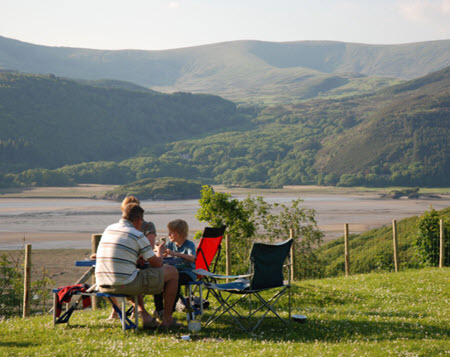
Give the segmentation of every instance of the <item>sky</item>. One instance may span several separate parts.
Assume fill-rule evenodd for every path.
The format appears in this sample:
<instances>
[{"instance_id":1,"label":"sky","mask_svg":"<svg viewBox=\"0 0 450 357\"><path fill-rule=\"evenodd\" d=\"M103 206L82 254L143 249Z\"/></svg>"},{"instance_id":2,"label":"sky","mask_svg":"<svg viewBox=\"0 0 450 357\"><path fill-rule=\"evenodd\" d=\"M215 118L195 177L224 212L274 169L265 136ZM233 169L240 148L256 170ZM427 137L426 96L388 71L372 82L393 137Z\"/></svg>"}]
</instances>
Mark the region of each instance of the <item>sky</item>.
<instances>
[{"instance_id":1,"label":"sky","mask_svg":"<svg viewBox=\"0 0 450 357\"><path fill-rule=\"evenodd\" d=\"M0 36L41 45L102 49L129 49L160 50L194 46L236 40L256 40L281 42L311 40L327 40L373 44L395 44L450 39L450 0L38 0L0 0Z\"/></svg>"}]
</instances>

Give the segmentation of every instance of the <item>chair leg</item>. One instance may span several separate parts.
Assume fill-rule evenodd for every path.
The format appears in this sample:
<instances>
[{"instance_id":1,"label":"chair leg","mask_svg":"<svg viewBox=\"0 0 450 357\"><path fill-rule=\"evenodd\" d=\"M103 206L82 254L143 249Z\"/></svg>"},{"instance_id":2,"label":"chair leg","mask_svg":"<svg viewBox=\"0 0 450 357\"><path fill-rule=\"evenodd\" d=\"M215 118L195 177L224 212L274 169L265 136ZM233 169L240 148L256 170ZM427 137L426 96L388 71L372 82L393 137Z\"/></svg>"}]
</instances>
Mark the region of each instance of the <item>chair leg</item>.
<instances>
[{"instance_id":1,"label":"chair leg","mask_svg":"<svg viewBox=\"0 0 450 357\"><path fill-rule=\"evenodd\" d=\"M53 324L55 327L56 323L56 317L57 301L57 293L54 293L53 296Z\"/></svg>"},{"instance_id":2,"label":"chair leg","mask_svg":"<svg viewBox=\"0 0 450 357\"><path fill-rule=\"evenodd\" d=\"M289 306L288 305L289 313L289 323L291 320L291 288L289 285L288 290L288 304Z\"/></svg>"},{"instance_id":3,"label":"chair leg","mask_svg":"<svg viewBox=\"0 0 450 357\"><path fill-rule=\"evenodd\" d=\"M126 312L125 303L125 299L123 296L121 299L121 305L122 317L121 321L122 323L122 328L125 333L126 331Z\"/></svg>"},{"instance_id":4,"label":"chair leg","mask_svg":"<svg viewBox=\"0 0 450 357\"><path fill-rule=\"evenodd\" d=\"M126 297L121 296L119 297L115 296L115 298L120 299L121 303L120 302L120 307L116 305L112 299L112 297L108 296L107 299L110 303L118 315L121 321L122 327L122 328L124 332L129 329L138 329L138 314L136 309L135 316L135 323L128 318L129 314L131 314L131 310L134 309L132 308L137 309L137 296L135 296L135 307L131 307L127 312L125 304Z\"/></svg>"},{"instance_id":5,"label":"chair leg","mask_svg":"<svg viewBox=\"0 0 450 357\"><path fill-rule=\"evenodd\" d=\"M272 298L267 301L265 300L257 293L253 294L261 301L262 305L253 313L255 313L260 310L264 307L267 309L260 319L258 321L251 331L252 333L258 327L270 311L279 319L286 325L288 324L274 309L273 307L284 294L286 289L283 289L272 297ZM272 305L270 303L273 301Z\"/></svg>"},{"instance_id":6,"label":"chair leg","mask_svg":"<svg viewBox=\"0 0 450 357\"><path fill-rule=\"evenodd\" d=\"M212 314L206 322L206 327L226 313L228 313L239 326L247 333L253 332L257 329L269 312L271 312L286 325L289 323L279 315L274 308L274 306L278 301L285 294L287 289L290 294L290 287L286 287L279 291L266 301L257 291L250 294L245 294L235 301L231 303L228 301L231 296L236 294L230 294L225 298L223 297L221 292L210 289L211 294L215 297L219 304ZM247 316L243 316L233 307L236 305L248 296L251 301L252 294L256 296L260 303L255 309L250 308L249 314ZM248 328L247 328L238 320L248 320L257 313L265 308L264 312L253 327L250 326L250 321L247 322ZM290 318L291 311L290 300L289 303L289 316ZM231 312L235 314L234 316Z\"/></svg>"},{"instance_id":7,"label":"chair leg","mask_svg":"<svg viewBox=\"0 0 450 357\"><path fill-rule=\"evenodd\" d=\"M244 320L245 318L239 312L234 309L234 305L235 306L247 296L246 294L242 296L234 302L230 304L228 301L233 294L228 294L225 300L220 293L210 290L210 291L219 303L220 305L215 309L213 313L206 322L206 326L208 326L226 313L228 313L233 320L246 332L249 332L247 328L239 321L239 319ZM230 310L234 312L236 316L231 313ZM223 309L221 313L218 312Z\"/></svg>"},{"instance_id":8,"label":"chair leg","mask_svg":"<svg viewBox=\"0 0 450 357\"><path fill-rule=\"evenodd\" d=\"M139 322L138 303L138 295L135 295L134 298L134 310L135 324L135 328L136 332L138 330Z\"/></svg>"}]
</instances>

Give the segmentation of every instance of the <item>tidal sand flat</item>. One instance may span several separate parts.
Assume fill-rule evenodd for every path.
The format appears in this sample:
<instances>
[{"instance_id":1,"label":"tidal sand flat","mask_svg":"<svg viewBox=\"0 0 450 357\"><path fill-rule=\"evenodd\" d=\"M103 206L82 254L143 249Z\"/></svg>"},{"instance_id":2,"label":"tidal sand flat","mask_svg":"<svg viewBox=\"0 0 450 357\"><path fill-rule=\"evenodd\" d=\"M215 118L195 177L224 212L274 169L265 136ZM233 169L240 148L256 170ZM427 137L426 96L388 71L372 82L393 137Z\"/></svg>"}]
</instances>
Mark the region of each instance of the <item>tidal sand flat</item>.
<instances>
[{"instance_id":1,"label":"tidal sand flat","mask_svg":"<svg viewBox=\"0 0 450 357\"><path fill-rule=\"evenodd\" d=\"M24 243L32 243L34 249L59 249L68 248L79 249L90 248L90 238L92 234L101 233L106 226L120 219L120 203L116 202L89 198L106 189L102 185L85 185L74 188L38 188L23 192L8 193L0 196L0 250L9 249L20 249ZM344 223L349 223L351 233L358 233L381 226L391 224L393 219L399 220L407 217L421 214L432 206L437 210L450 207L450 192L439 193L439 199L424 198L411 200L403 199L396 200L380 197L385 191L345 188L306 186L293 186L278 190L264 190L228 189L218 186L215 190L229 192L238 199L244 199L248 194L263 196L266 201L288 204L293 200L302 198L304 207L314 209L319 227L325 234L326 242L342 235ZM189 223L191 234L198 230L202 230L207 224L197 220L195 216L199 207L198 200L178 200L174 201L143 201L142 205L146 212L146 218L154 222L159 235L167 235L166 224L172 220L180 217ZM78 198L73 198L74 192Z\"/></svg>"}]
</instances>

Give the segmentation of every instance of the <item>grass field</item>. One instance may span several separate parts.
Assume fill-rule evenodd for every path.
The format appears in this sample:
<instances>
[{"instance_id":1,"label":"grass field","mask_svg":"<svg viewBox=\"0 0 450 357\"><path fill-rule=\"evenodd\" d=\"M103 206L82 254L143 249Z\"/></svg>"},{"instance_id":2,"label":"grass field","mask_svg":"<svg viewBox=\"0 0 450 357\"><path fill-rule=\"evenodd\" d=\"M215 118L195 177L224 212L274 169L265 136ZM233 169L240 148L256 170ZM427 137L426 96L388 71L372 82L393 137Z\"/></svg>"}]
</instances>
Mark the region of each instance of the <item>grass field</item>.
<instances>
[{"instance_id":1,"label":"grass field","mask_svg":"<svg viewBox=\"0 0 450 357\"><path fill-rule=\"evenodd\" d=\"M225 318L191 336L191 341L182 341L179 333L168 333L144 331L123 333L118 323L112 324L104 321L110 310L89 311L77 311L72 317L70 326L60 325L53 328L50 315L38 316L25 319L17 318L7 319L0 322L0 356L139 356L144 355L215 356L219 355L234 356L399 356L442 356L450 354L450 268L408 271L397 273L371 274L320 280L302 281L294 284L292 291L293 313L304 314L309 318L306 324L291 322L289 326L283 326L273 317L268 317L253 335L247 336L235 327L229 318ZM283 315L287 317L287 298L280 306ZM184 323L184 315L177 312L177 317ZM149 298L148 309L154 308Z\"/></svg>"}]
</instances>

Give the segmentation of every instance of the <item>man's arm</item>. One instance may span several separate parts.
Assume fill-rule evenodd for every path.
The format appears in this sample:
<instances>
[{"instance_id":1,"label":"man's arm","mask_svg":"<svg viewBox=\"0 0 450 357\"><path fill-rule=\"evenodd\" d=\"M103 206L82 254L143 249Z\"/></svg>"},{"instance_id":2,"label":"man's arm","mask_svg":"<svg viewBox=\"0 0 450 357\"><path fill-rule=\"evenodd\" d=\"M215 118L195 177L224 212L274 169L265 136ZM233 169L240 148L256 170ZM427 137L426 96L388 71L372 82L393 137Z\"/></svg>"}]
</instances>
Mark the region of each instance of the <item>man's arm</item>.
<instances>
[{"instance_id":1,"label":"man's arm","mask_svg":"<svg viewBox=\"0 0 450 357\"><path fill-rule=\"evenodd\" d=\"M163 257L166 251L166 247L164 243L155 247L155 255L148 259L150 266L155 267L162 267L163 263Z\"/></svg>"},{"instance_id":2,"label":"man's arm","mask_svg":"<svg viewBox=\"0 0 450 357\"><path fill-rule=\"evenodd\" d=\"M155 255L153 256L147 260L151 267L156 267L154 268L162 267L163 263L163 259L162 257L158 257Z\"/></svg>"},{"instance_id":3,"label":"man's arm","mask_svg":"<svg viewBox=\"0 0 450 357\"><path fill-rule=\"evenodd\" d=\"M155 249L156 234L152 233L149 233L145 236L148 238L149 242L153 249L154 247Z\"/></svg>"}]
</instances>

